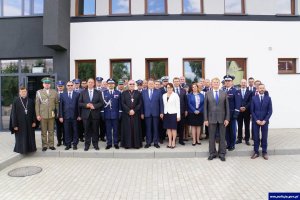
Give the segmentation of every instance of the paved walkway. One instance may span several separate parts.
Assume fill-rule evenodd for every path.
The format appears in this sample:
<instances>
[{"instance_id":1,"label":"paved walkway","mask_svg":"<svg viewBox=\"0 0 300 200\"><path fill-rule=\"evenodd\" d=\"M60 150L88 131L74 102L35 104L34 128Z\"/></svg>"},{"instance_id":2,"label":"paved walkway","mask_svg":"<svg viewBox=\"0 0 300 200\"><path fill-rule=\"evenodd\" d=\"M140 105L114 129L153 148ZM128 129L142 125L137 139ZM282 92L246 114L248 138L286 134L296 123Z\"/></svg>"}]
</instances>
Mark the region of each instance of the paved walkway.
<instances>
[{"instance_id":1,"label":"paved walkway","mask_svg":"<svg viewBox=\"0 0 300 200\"><path fill-rule=\"evenodd\" d=\"M300 192L300 155L295 155L291 156L271 156L267 162L260 157L253 161L248 157L228 157L227 162L222 162L218 159L209 162L206 158L147 159L104 159L82 158L61 158L27 157L3 170L0 173L0 194L1 200L13 200L17 199L28 200L70 200L82 200L89 199L93 200L118 199L140 199L144 200L149 199L200 199L239 200L243 199L247 200L251 199L256 200L267 199L269 192ZM41 173L33 176L22 178L14 178L7 175L9 171L15 168L25 166L38 166L44 168Z\"/></svg>"}]
</instances>

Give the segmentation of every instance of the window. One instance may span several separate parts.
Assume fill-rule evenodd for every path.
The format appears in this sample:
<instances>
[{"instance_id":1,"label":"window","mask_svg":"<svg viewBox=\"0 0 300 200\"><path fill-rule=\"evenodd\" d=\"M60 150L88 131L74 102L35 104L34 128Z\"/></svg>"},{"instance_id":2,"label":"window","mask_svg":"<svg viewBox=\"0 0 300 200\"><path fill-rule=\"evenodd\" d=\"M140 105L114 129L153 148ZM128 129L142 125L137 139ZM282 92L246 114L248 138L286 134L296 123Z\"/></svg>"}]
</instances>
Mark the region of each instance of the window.
<instances>
[{"instance_id":1,"label":"window","mask_svg":"<svg viewBox=\"0 0 300 200\"><path fill-rule=\"evenodd\" d=\"M53 59L27 59L25 60L21 60L21 73L53 73Z\"/></svg>"},{"instance_id":2,"label":"window","mask_svg":"<svg viewBox=\"0 0 300 200\"><path fill-rule=\"evenodd\" d=\"M144 13L149 14L166 14L167 12L167 0L145 0L145 4L146 6L145 5L146 12Z\"/></svg>"},{"instance_id":3,"label":"window","mask_svg":"<svg viewBox=\"0 0 300 200\"><path fill-rule=\"evenodd\" d=\"M203 0L182 0L182 7L183 11L181 11L185 14L196 14L203 13Z\"/></svg>"},{"instance_id":4,"label":"window","mask_svg":"<svg viewBox=\"0 0 300 200\"><path fill-rule=\"evenodd\" d=\"M183 59L183 75L185 76L186 80L187 83L190 84L193 82L198 82L200 78L204 78L204 59L198 59L194 58L192 59Z\"/></svg>"},{"instance_id":5,"label":"window","mask_svg":"<svg viewBox=\"0 0 300 200\"><path fill-rule=\"evenodd\" d=\"M3 0L3 16L22 16L22 0Z\"/></svg>"},{"instance_id":6,"label":"window","mask_svg":"<svg viewBox=\"0 0 300 200\"><path fill-rule=\"evenodd\" d=\"M225 14L245 14L245 4L244 0L224 0L225 6L224 4L225 8Z\"/></svg>"},{"instance_id":7,"label":"window","mask_svg":"<svg viewBox=\"0 0 300 200\"><path fill-rule=\"evenodd\" d=\"M19 64L19 60L0 60L1 73L3 74L18 73Z\"/></svg>"},{"instance_id":8,"label":"window","mask_svg":"<svg viewBox=\"0 0 300 200\"><path fill-rule=\"evenodd\" d=\"M76 63L75 76L80 79L82 80L86 80L90 78L95 78L96 76L96 60L77 60Z\"/></svg>"},{"instance_id":9,"label":"window","mask_svg":"<svg viewBox=\"0 0 300 200\"><path fill-rule=\"evenodd\" d=\"M96 13L96 1L94 0L77 0L76 7L77 14L76 14L77 16L88 15L95 15Z\"/></svg>"},{"instance_id":10,"label":"window","mask_svg":"<svg viewBox=\"0 0 300 200\"><path fill-rule=\"evenodd\" d=\"M164 76L167 76L168 74L168 59L166 58L161 58L163 59L157 58L153 59L146 59L146 79L147 79L151 78L155 80L159 79Z\"/></svg>"},{"instance_id":11,"label":"window","mask_svg":"<svg viewBox=\"0 0 300 200\"><path fill-rule=\"evenodd\" d=\"M123 78L121 77L125 75L131 79L131 59L111 59L110 62L110 78L111 76L113 80L117 82L119 80Z\"/></svg>"},{"instance_id":12,"label":"window","mask_svg":"<svg viewBox=\"0 0 300 200\"><path fill-rule=\"evenodd\" d=\"M279 59L278 60L278 74L295 74L296 72L296 59L294 58L281 58Z\"/></svg>"},{"instance_id":13,"label":"window","mask_svg":"<svg viewBox=\"0 0 300 200\"><path fill-rule=\"evenodd\" d=\"M44 0L0 0L0 17L14 17L25 16L38 15L42 15L44 10Z\"/></svg>"},{"instance_id":14,"label":"window","mask_svg":"<svg viewBox=\"0 0 300 200\"><path fill-rule=\"evenodd\" d=\"M33 9L33 13L36 14L42 14L44 10L44 0L34 0Z\"/></svg>"},{"instance_id":15,"label":"window","mask_svg":"<svg viewBox=\"0 0 300 200\"><path fill-rule=\"evenodd\" d=\"M295 15L295 0L276 0L276 4L277 14L290 15Z\"/></svg>"},{"instance_id":16,"label":"window","mask_svg":"<svg viewBox=\"0 0 300 200\"><path fill-rule=\"evenodd\" d=\"M131 0L110 0L110 14L112 15L125 14L129 14L131 13L130 9L131 11Z\"/></svg>"},{"instance_id":17,"label":"window","mask_svg":"<svg viewBox=\"0 0 300 200\"><path fill-rule=\"evenodd\" d=\"M243 79L247 79L246 62L247 61L246 58L227 58L226 63L226 74L227 74L235 76L235 78L233 81L234 85L240 85L240 81Z\"/></svg>"}]
</instances>

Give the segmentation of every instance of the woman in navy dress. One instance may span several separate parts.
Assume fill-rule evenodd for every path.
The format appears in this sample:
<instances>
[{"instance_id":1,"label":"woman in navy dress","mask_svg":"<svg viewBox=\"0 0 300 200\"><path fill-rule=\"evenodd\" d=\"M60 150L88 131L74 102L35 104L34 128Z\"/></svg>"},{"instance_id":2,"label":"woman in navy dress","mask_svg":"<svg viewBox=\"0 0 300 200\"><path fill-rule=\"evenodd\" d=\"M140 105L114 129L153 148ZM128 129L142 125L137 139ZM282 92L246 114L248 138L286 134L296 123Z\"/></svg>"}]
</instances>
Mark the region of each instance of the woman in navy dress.
<instances>
[{"instance_id":1,"label":"woman in navy dress","mask_svg":"<svg viewBox=\"0 0 300 200\"><path fill-rule=\"evenodd\" d=\"M200 93L199 94L199 89L196 83L195 83L193 84L192 85L192 92L187 96L188 98L188 123L191 127L192 133L193 142L192 145L195 146L196 144L200 145L200 136L201 130L203 123L203 119L204 99L204 95Z\"/></svg>"},{"instance_id":2,"label":"woman in navy dress","mask_svg":"<svg viewBox=\"0 0 300 200\"><path fill-rule=\"evenodd\" d=\"M168 83L167 86L167 93L163 94L164 111L163 122L163 129L167 129L167 133L169 140L169 144L166 146L169 148L175 148L175 144L177 133L177 122L180 121L180 101L179 97L177 93L173 92L174 87L172 83Z\"/></svg>"}]
</instances>

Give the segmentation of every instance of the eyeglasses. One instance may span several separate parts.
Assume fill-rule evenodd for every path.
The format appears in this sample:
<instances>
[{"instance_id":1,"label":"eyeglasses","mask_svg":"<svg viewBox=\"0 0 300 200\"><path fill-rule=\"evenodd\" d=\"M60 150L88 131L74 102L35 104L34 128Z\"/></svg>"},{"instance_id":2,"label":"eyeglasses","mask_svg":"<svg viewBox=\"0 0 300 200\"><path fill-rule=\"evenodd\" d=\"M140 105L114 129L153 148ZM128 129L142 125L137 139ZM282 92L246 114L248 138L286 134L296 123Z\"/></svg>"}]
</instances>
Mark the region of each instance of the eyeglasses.
<instances>
[{"instance_id":1,"label":"eyeglasses","mask_svg":"<svg viewBox=\"0 0 300 200\"><path fill-rule=\"evenodd\" d=\"M69 87L74 86L72 85L66 85Z\"/></svg>"},{"instance_id":2,"label":"eyeglasses","mask_svg":"<svg viewBox=\"0 0 300 200\"><path fill-rule=\"evenodd\" d=\"M136 85L134 84L128 84L131 85Z\"/></svg>"}]
</instances>

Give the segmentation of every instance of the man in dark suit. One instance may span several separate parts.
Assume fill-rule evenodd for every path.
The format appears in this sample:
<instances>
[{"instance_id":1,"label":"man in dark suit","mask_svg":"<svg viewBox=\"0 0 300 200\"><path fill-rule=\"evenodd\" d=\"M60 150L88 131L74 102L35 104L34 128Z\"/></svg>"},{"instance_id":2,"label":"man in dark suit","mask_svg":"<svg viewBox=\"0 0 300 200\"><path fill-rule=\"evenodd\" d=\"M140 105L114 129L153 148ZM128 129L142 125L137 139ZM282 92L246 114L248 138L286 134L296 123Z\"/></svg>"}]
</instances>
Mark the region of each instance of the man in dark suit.
<instances>
[{"instance_id":1,"label":"man in dark suit","mask_svg":"<svg viewBox=\"0 0 300 200\"><path fill-rule=\"evenodd\" d=\"M236 143L237 144L242 143L243 135L243 124L245 124L245 143L248 145L250 145L249 139L250 137L250 108L252 96L252 92L246 87L247 85L247 81L244 79L242 79L240 85L241 83L241 87L238 91L239 94L240 92L242 99L241 98L241 103L240 112L238 118L238 137Z\"/></svg>"},{"instance_id":2,"label":"man in dark suit","mask_svg":"<svg viewBox=\"0 0 300 200\"><path fill-rule=\"evenodd\" d=\"M59 112L59 110L56 110L56 115L55 119L56 125L56 130L57 142L58 140L57 146L61 146L62 142L65 146L66 145L64 129L64 126L62 122L60 122L58 114ZM60 97L62 93L63 95L64 89L64 84L66 84L62 81L60 80L56 82L57 92L58 96L58 100L60 103Z\"/></svg>"},{"instance_id":3,"label":"man in dark suit","mask_svg":"<svg viewBox=\"0 0 300 200\"><path fill-rule=\"evenodd\" d=\"M145 148L149 148L151 146L152 140L153 140L155 148L161 148L158 144L159 140L159 118L163 116L163 104L161 91L154 89L154 81L155 80L151 79L148 82L148 89L142 91L143 106L142 109L141 118L145 120L146 136L146 143Z\"/></svg>"},{"instance_id":4,"label":"man in dark suit","mask_svg":"<svg viewBox=\"0 0 300 200\"><path fill-rule=\"evenodd\" d=\"M252 93L256 91L256 89L254 85L254 78L253 77L249 77L248 80L248 85L247 89L251 92L252 92Z\"/></svg>"},{"instance_id":5,"label":"man in dark suit","mask_svg":"<svg viewBox=\"0 0 300 200\"><path fill-rule=\"evenodd\" d=\"M115 81L112 79L108 79L107 82L109 89L102 92L104 102L104 106L102 111L101 112L103 116L102 118L104 119L106 127L106 136L107 144L106 148L107 150L111 148L112 147L112 143L114 143L114 145L115 149L119 149L119 144L118 146L119 140L119 120L121 116L122 113L121 108L121 92L117 90L114 89L115 85Z\"/></svg>"},{"instance_id":6,"label":"man in dark suit","mask_svg":"<svg viewBox=\"0 0 300 200\"><path fill-rule=\"evenodd\" d=\"M79 115L79 111L78 102L80 94L76 92L74 92L73 83L74 82L70 81L66 84L67 88L67 92L61 94L60 98L59 117L59 121L64 124L65 138L65 142L66 147L65 150L69 150L71 147L71 142L73 145L73 150L77 150L78 140L78 135L77 120L81 119L80 118Z\"/></svg>"},{"instance_id":7,"label":"man in dark suit","mask_svg":"<svg viewBox=\"0 0 300 200\"><path fill-rule=\"evenodd\" d=\"M88 78L88 88L80 93L79 102L80 111L84 126L85 134L85 146L84 151L88 151L92 138L92 143L95 149L95 150L99 150L98 142L99 138L98 139L99 133L98 135L100 116L101 116L100 112L103 105L103 100L102 96L99 91L97 91L94 87L95 83L94 79L90 78L89 80Z\"/></svg>"},{"instance_id":8,"label":"man in dark suit","mask_svg":"<svg viewBox=\"0 0 300 200\"><path fill-rule=\"evenodd\" d=\"M187 99L186 90L182 88L180 88L180 80L178 77L174 77L176 78L173 78L174 90L175 93L177 93L180 99L180 107L181 119L178 123L177 130L179 138L179 144L184 145L185 145L184 141L183 140L184 131L185 119L188 113L187 104Z\"/></svg>"},{"instance_id":9,"label":"man in dark suit","mask_svg":"<svg viewBox=\"0 0 300 200\"><path fill-rule=\"evenodd\" d=\"M261 83L258 87L259 95L254 96L252 99L251 107L252 121L253 126L254 148L254 153L251 158L254 159L258 157L259 157L259 149L260 139L259 134L261 129L262 140L261 138L262 151L263 159L268 160L267 148L268 130L269 120L271 116L273 111L272 108L272 103L271 98L267 95L265 93L265 85Z\"/></svg>"},{"instance_id":10,"label":"man in dark suit","mask_svg":"<svg viewBox=\"0 0 300 200\"><path fill-rule=\"evenodd\" d=\"M228 98L226 92L219 89L220 85L220 81L217 77L212 80L212 90L208 91L205 96L204 105L204 124L209 127L209 131L210 135L209 140L209 155L208 160L212 160L216 158L217 154L215 146L216 142L216 138L215 135L218 130L219 132L219 156L222 161L225 161L226 147L225 137L226 129L229 123L230 117L229 103Z\"/></svg>"}]
</instances>

